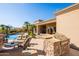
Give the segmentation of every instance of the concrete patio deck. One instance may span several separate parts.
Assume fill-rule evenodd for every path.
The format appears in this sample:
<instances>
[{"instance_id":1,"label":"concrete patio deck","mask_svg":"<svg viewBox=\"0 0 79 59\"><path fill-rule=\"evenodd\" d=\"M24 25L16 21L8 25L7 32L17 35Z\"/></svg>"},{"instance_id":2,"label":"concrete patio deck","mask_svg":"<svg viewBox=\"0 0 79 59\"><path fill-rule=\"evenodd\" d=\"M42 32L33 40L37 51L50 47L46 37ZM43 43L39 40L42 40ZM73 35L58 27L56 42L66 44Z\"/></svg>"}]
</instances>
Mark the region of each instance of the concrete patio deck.
<instances>
[{"instance_id":1,"label":"concrete patio deck","mask_svg":"<svg viewBox=\"0 0 79 59\"><path fill-rule=\"evenodd\" d=\"M13 55L18 56L45 56L44 51L43 53L44 44L43 46L44 42L45 39L42 39L38 38L40 39L35 39L33 38L30 43L30 47L27 47L27 49L22 51L22 55L16 55L18 52ZM65 56L79 56L79 51L75 50L70 48L70 54L68 55ZM0 53L0 56L12 56L10 54L6 53Z\"/></svg>"},{"instance_id":2,"label":"concrete patio deck","mask_svg":"<svg viewBox=\"0 0 79 59\"><path fill-rule=\"evenodd\" d=\"M31 46L27 48L27 49L23 51L23 55L26 56L45 56L44 52L43 51L44 45L43 44L45 43L43 43L45 39L32 39L30 43L31 43ZM68 55L65 56L79 56L79 51L74 49L70 48L70 54Z\"/></svg>"},{"instance_id":3,"label":"concrete patio deck","mask_svg":"<svg viewBox=\"0 0 79 59\"><path fill-rule=\"evenodd\" d=\"M29 47L25 50L23 52L24 57L25 56L30 56L28 55L33 56L44 56L43 47L43 45L44 39L32 39L30 43L30 47Z\"/></svg>"}]
</instances>

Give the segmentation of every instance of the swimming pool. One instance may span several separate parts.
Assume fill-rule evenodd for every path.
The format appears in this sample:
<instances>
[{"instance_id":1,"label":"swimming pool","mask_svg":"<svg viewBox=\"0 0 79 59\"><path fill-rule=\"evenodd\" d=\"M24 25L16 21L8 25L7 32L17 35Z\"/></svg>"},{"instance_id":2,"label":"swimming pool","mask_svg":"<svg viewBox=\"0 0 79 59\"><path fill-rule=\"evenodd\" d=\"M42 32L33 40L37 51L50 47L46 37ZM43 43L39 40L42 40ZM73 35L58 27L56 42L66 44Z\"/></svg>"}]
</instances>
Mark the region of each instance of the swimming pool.
<instances>
[{"instance_id":1,"label":"swimming pool","mask_svg":"<svg viewBox=\"0 0 79 59\"><path fill-rule=\"evenodd\" d=\"M4 43L5 48L6 47L10 47L15 46L19 43L17 43L16 39L17 41L17 35L19 34L11 34L13 35L8 35L7 40L9 41L6 43ZM15 41L16 41L15 43L14 41Z\"/></svg>"},{"instance_id":2,"label":"swimming pool","mask_svg":"<svg viewBox=\"0 0 79 59\"><path fill-rule=\"evenodd\" d=\"M8 38L6 39L11 40L16 40L17 39L17 35L19 34L11 34L13 35L8 35Z\"/></svg>"}]
</instances>

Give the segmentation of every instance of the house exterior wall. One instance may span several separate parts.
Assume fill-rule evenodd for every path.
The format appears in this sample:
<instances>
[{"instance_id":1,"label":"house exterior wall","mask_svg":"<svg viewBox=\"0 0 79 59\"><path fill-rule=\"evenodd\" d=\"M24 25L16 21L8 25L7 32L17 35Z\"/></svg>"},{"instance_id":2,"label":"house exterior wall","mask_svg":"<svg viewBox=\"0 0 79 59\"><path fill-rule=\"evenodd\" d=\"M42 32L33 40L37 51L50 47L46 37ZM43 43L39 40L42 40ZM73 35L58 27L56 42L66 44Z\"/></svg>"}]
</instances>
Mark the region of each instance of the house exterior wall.
<instances>
[{"instance_id":1,"label":"house exterior wall","mask_svg":"<svg viewBox=\"0 0 79 59\"><path fill-rule=\"evenodd\" d=\"M56 16L57 26L57 32L60 33L64 34L66 36L70 39L71 43L72 43L77 46L79 47L79 9L75 9L77 10L70 11L66 13L61 14Z\"/></svg>"}]
</instances>

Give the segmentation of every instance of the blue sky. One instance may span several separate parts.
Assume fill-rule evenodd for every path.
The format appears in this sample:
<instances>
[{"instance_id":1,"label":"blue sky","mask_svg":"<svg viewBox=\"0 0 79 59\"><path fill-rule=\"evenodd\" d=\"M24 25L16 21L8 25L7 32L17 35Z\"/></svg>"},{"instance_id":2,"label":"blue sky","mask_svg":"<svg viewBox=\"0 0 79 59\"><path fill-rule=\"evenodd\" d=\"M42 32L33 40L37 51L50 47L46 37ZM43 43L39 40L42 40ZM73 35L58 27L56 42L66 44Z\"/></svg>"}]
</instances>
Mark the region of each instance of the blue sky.
<instances>
[{"instance_id":1,"label":"blue sky","mask_svg":"<svg viewBox=\"0 0 79 59\"><path fill-rule=\"evenodd\" d=\"M23 3L25 4L21 3L17 4L19 3L16 4L13 4L9 3L11 4L0 4L0 24L10 25L13 26L17 27L20 26L18 27L22 26L25 21L27 21L31 23L32 23L36 20L40 19L45 20L50 19L55 17L55 12L64 8L73 4L69 3L38 3L40 4L37 3L33 4L35 3L31 3L27 4L29 3Z\"/></svg>"}]
</instances>

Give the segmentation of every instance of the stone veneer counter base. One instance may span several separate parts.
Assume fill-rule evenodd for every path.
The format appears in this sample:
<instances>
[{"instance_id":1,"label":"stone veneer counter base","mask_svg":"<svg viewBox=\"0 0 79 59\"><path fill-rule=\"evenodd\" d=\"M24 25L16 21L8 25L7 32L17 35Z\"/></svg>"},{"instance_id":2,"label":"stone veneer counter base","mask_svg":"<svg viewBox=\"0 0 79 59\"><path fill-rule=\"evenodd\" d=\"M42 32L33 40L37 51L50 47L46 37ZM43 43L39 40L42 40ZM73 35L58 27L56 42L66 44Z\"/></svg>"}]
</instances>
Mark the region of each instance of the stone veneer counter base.
<instances>
[{"instance_id":1,"label":"stone veneer counter base","mask_svg":"<svg viewBox=\"0 0 79 59\"><path fill-rule=\"evenodd\" d=\"M53 38L45 40L44 43L44 51L47 56L55 56L68 55L69 53L70 46L69 48L69 46L70 40L63 35L57 34L53 37ZM56 36L56 37L55 38L55 36Z\"/></svg>"}]
</instances>

